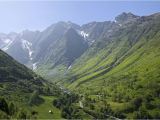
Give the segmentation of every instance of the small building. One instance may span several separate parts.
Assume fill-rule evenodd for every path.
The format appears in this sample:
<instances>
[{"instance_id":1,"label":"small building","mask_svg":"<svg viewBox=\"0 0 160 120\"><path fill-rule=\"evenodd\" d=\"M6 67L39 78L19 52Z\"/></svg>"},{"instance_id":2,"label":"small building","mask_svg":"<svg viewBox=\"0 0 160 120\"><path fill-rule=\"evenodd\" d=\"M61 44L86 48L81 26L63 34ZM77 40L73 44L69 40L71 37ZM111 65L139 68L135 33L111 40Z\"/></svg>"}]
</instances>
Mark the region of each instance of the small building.
<instances>
[{"instance_id":1,"label":"small building","mask_svg":"<svg viewBox=\"0 0 160 120\"><path fill-rule=\"evenodd\" d=\"M49 110L49 113L52 114L53 113L52 110Z\"/></svg>"}]
</instances>

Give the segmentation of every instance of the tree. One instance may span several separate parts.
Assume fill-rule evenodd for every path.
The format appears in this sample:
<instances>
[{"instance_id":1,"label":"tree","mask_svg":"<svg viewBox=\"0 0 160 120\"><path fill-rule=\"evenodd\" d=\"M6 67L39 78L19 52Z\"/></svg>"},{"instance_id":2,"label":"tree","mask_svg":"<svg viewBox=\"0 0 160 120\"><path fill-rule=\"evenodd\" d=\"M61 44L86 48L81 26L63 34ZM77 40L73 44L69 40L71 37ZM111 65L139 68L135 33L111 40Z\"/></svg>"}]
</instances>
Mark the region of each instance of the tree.
<instances>
[{"instance_id":1,"label":"tree","mask_svg":"<svg viewBox=\"0 0 160 120\"><path fill-rule=\"evenodd\" d=\"M4 98L0 98L0 110L1 110L8 114L9 113L8 106L8 105L5 99Z\"/></svg>"},{"instance_id":2,"label":"tree","mask_svg":"<svg viewBox=\"0 0 160 120\"><path fill-rule=\"evenodd\" d=\"M105 106L100 109L100 112L104 114L104 116L109 115L111 115L113 112L109 104L106 104Z\"/></svg>"},{"instance_id":3,"label":"tree","mask_svg":"<svg viewBox=\"0 0 160 120\"><path fill-rule=\"evenodd\" d=\"M143 107L140 107L139 111L134 113L133 118L136 119L151 119L152 117L151 116L145 108L146 107L141 106Z\"/></svg>"},{"instance_id":4,"label":"tree","mask_svg":"<svg viewBox=\"0 0 160 120\"><path fill-rule=\"evenodd\" d=\"M63 112L62 110L61 115L63 118L67 118L67 114L64 110Z\"/></svg>"},{"instance_id":5,"label":"tree","mask_svg":"<svg viewBox=\"0 0 160 120\"><path fill-rule=\"evenodd\" d=\"M141 97L138 97L132 100L132 101L125 105L124 112L128 113L131 112L135 111L136 110L137 111L142 104L143 101Z\"/></svg>"},{"instance_id":6,"label":"tree","mask_svg":"<svg viewBox=\"0 0 160 120\"><path fill-rule=\"evenodd\" d=\"M95 106L92 104L90 104L90 109L93 110L95 109Z\"/></svg>"},{"instance_id":7,"label":"tree","mask_svg":"<svg viewBox=\"0 0 160 120\"><path fill-rule=\"evenodd\" d=\"M27 113L25 111L21 110L22 111L19 111L17 115L17 119L27 119Z\"/></svg>"},{"instance_id":8,"label":"tree","mask_svg":"<svg viewBox=\"0 0 160 120\"><path fill-rule=\"evenodd\" d=\"M136 97L138 98L135 98L132 102L133 105L135 110L139 110L138 109L141 105L143 100L142 99L141 97Z\"/></svg>"}]
</instances>

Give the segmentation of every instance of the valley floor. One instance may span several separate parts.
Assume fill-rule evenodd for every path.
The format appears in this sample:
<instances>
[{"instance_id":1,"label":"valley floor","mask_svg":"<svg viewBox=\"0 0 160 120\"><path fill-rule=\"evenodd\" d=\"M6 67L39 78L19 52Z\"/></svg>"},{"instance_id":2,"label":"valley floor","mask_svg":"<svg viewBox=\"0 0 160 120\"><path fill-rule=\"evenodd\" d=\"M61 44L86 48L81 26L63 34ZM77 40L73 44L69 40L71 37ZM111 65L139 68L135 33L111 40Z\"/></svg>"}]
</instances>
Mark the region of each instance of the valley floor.
<instances>
[{"instance_id":1,"label":"valley floor","mask_svg":"<svg viewBox=\"0 0 160 120\"><path fill-rule=\"evenodd\" d=\"M52 101L53 103L53 100L57 97L51 96L40 96L45 100L44 103L38 106L34 106L30 108L32 110L33 112L33 110L37 112L37 113L39 113L34 116L33 117L33 118L42 119L62 119L60 110L53 106ZM53 113L49 113L49 110L53 111L51 112Z\"/></svg>"}]
</instances>

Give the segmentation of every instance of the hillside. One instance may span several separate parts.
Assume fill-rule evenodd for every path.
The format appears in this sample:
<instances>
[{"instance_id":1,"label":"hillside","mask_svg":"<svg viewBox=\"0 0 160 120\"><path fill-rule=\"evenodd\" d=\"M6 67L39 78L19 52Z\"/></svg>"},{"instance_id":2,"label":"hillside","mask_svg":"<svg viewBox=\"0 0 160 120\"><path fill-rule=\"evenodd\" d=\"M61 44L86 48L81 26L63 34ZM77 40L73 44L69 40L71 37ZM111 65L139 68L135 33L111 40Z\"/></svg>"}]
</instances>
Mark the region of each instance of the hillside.
<instances>
[{"instance_id":1,"label":"hillside","mask_svg":"<svg viewBox=\"0 0 160 120\"><path fill-rule=\"evenodd\" d=\"M159 107L160 103L159 99L160 85L160 69L159 71L160 65L160 33L159 29L160 25L160 14L154 14L150 16L138 17L128 14L128 16L124 13L116 18L116 23L120 24L120 27L114 31L108 36L107 32L101 35L97 41L90 47L88 51L83 54L80 58L75 61L68 73L61 83L62 83L72 90L77 92L78 94L82 94L87 96L92 99L96 99L97 103L96 104L102 107L100 101L106 101L110 104L111 108L119 113L123 113L123 115L129 118L141 118L136 116L138 114L137 109L148 111L151 116L159 115ZM140 105L134 110L131 105L134 99L141 99ZM113 25L111 29L115 28ZM129 19L125 18L129 16Z\"/></svg>"},{"instance_id":2,"label":"hillside","mask_svg":"<svg viewBox=\"0 0 160 120\"><path fill-rule=\"evenodd\" d=\"M45 87L45 82L41 77L37 76L34 72L30 70L26 67L24 65L20 64L11 57L2 51L0 49L0 96L11 102L12 102L17 105L17 103L19 107L29 103L29 101L31 94L35 91L40 91L42 92ZM0 114L2 109L4 108L1 106L0 112ZM0 115L2 118L3 114ZM6 118L5 116L4 118ZM2 103L1 104L2 106Z\"/></svg>"},{"instance_id":3,"label":"hillside","mask_svg":"<svg viewBox=\"0 0 160 120\"><path fill-rule=\"evenodd\" d=\"M66 70L72 64L74 60L81 56L87 49L88 48L88 44L84 37L84 33L80 33L80 26L71 22L65 22L61 21L51 25L44 30L40 32L41 31L35 31L25 30L20 33L0 34L0 43L2 44L0 47L2 50L6 52L19 62L36 71L40 74L47 79L53 76L58 75Z\"/></svg>"},{"instance_id":4,"label":"hillside","mask_svg":"<svg viewBox=\"0 0 160 120\"><path fill-rule=\"evenodd\" d=\"M80 26L70 22L59 22L52 25L40 32L25 31L21 34L16 35L17 37L12 38L13 42L12 44L5 44L10 35L1 35L1 41L3 44L2 49L7 52L17 60L22 63L31 68L37 73L41 75L45 78L60 86L62 93L58 95L58 98L54 98L53 105L58 109L62 111L62 117L69 119L80 118L93 118L102 119L107 118L150 119L160 119L160 98L160 51L160 13L153 14L148 16L138 16L131 13L122 13L116 17L114 21L94 22L88 23ZM2 74L3 82L12 81L14 81L12 85L16 82L15 86L21 87L17 83L23 84L24 91L28 92L36 89L40 90L43 89L44 83L43 79L39 77L25 67L17 63L11 58L7 61L13 61L14 66L8 62L4 61L6 54L2 52L2 65L9 65L7 66L2 66ZM2 83L2 89L9 91L10 86L10 82L9 83L9 87L3 87L6 85ZM13 51L18 51L23 53L17 55ZM45 98L50 102L50 98L43 96ZM11 46L6 49L5 45ZM71 91L66 90L62 86L63 86ZM10 49L13 53L9 53ZM54 93L54 88L51 83L53 90ZM44 103L48 106L50 104ZM20 58L26 58L25 60ZM74 101L73 103L69 100Z\"/></svg>"},{"instance_id":5,"label":"hillside","mask_svg":"<svg viewBox=\"0 0 160 120\"><path fill-rule=\"evenodd\" d=\"M19 119L33 118L37 118L39 110L38 108L41 107L38 105L43 105L43 103L46 105L51 104L52 102L45 99L49 94L52 101L58 93L59 94L60 91L58 87L49 83L46 81L41 77L37 75L31 70L16 61L11 57L2 51L0 50L0 101L0 119L18 118ZM58 112L57 116L50 118L61 118L60 111L52 106L51 105L50 109L54 109ZM47 113L49 111L44 110L40 110L43 114L42 115ZM31 108L37 105L37 109ZM45 96L43 98L39 97L39 95ZM36 115L33 114L33 112L36 112ZM50 108L45 108L48 109Z\"/></svg>"},{"instance_id":6,"label":"hillside","mask_svg":"<svg viewBox=\"0 0 160 120\"><path fill-rule=\"evenodd\" d=\"M37 75L31 70L16 61L11 57L7 54L0 50L0 104L0 119L58 119L67 118L65 119L74 118L91 118L93 117L89 115L79 108L79 96L66 90L61 87L54 84L48 82L41 77ZM62 101L57 104L57 103L53 101L60 101L58 100ZM62 102L65 101L65 103Z\"/></svg>"},{"instance_id":7,"label":"hillside","mask_svg":"<svg viewBox=\"0 0 160 120\"><path fill-rule=\"evenodd\" d=\"M30 70L26 67L24 65L20 64L17 62L11 57L5 53L0 50L0 70L1 76L0 75L1 88L1 95L3 94L3 90L5 92L7 90L9 94L11 91L11 94L15 92L18 87L20 87L27 92L32 92L34 90L42 88L44 85L44 81L41 77L37 76L34 72Z\"/></svg>"}]
</instances>

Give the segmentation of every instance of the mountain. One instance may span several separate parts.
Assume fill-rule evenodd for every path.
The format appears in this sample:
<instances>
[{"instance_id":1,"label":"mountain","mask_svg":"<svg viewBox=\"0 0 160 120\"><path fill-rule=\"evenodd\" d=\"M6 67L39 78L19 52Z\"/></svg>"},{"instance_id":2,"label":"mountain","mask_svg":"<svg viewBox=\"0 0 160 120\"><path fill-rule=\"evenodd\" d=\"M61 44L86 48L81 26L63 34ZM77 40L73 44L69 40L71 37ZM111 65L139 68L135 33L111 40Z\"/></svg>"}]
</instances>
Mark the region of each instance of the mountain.
<instances>
[{"instance_id":1,"label":"mountain","mask_svg":"<svg viewBox=\"0 0 160 120\"><path fill-rule=\"evenodd\" d=\"M84 74L89 73L88 69L89 70L97 72L97 71L101 71L104 69L109 69L113 70L109 67L116 67L121 64L121 63L135 52L135 53L139 54L143 51L144 51L144 53L149 49L153 50L151 42L155 42L158 43L159 41L158 37L159 28L158 30L159 22L159 14L155 14L153 15L144 17L140 17L134 21L128 21L128 23L121 26L117 27L117 29L110 34L110 36L109 37L107 30L105 33L108 35L103 34L101 35L101 39L97 40L78 60L74 63L74 67L80 69L78 70L73 71L74 75L77 71L77 74L82 72ZM139 49L144 49L140 52L136 53ZM149 46L151 47L146 48L147 44L151 45ZM157 50L159 46L154 46L154 44L153 43L153 47L157 47ZM74 70L73 67L70 71ZM107 71L105 72L107 73L111 70ZM113 26L112 25L113 28L110 29L116 28ZM83 69L81 71L80 67L81 68ZM138 57L142 57L141 55Z\"/></svg>"},{"instance_id":2,"label":"mountain","mask_svg":"<svg viewBox=\"0 0 160 120\"><path fill-rule=\"evenodd\" d=\"M0 91L1 96L10 95L16 99L17 96L13 96L13 95L17 95L21 93L22 92L26 93L30 93L34 91L35 90L39 90L43 88L44 86L44 79L37 75L32 71L28 69L28 68L21 64L20 64L11 57L2 51L0 49L0 81L1 87ZM23 94L20 96L24 97ZM6 93L7 91L7 95Z\"/></svg>"},{"instance_id":3,"label":"mountain","mask_svg":"<svg viewBox=\"0 0 160 120\"><path fill-rule=\"evenodd\" d=\"M129 12L130 13L127 13L123 12L122 14L118 15L115 19L116 22L123 23L130 22L135 20L141 17L136 15L135 15Z\"/></svg>"},{"instance_id":4,"label":"mountain","mask_svg":"<svg viewBox=\"0 0 160 120\"><path fill-rule=\"evenodd\" d=\"M159 98L160 94L160 75L160 38L160 13L153 14L148 16L138 16L131 13L122 13L116 17L114 21L94 22L88 23L81 26L75 24L71 22L59 22L52 25L43 31L39 32L29 32L25 37L22 33L17 35L17 37L12 42L16 44L10 44L6 52L11 51L10 55L15 56L16 59L27 66L32 68L39 74L51 81L64 86L73 92L81 96L79 99L80 108L86 113L94 117L103 119L108 117L112 118L145 119L153 119L151 118L160 119L160 109L159 107L160 103ZM1 42L5 44L5 40L1 38ZM11 45L16 45L12 47L15 51L11 49ZM59 102L55 101L56 106ZM61 98L59 101L64 102ZM4 34L0 35L4 37ZM20 53L16 54L18 52L22 52Z\"/></svg>"},{"instance_id":5,"label":"mountain","mask_svg":"<svg viewBox=\"0 0 160 120\"><path fill-rule=\"evenodd\" d=\"M113 22L107 21L105 22L94 22L90 23L80 26L71 22L59 22L52 25L47 28L43 31L33 31L25 30L22 32L18 34L16 34L16 38L12 39L10 45L6 44L4 45L9 47L6 49L2 45L1 49L3 50L16 59L16 60L34 70L41 74L46 75L46 78L50 77L51 79L53 75L58 75L62 73L63 74L67 69L71 67L71 64L87 50L89 46L91 46L95 41L99 39L107 32L108 37L111 33L111 31L113 31L120 26L116 24ZM5 34L6 37L10 36ZM3 39L4 42L7 39Z\"/></svg>"},{"instance_id":6,"label":"mountain","mask_svg":"<svg viewBox=\"0 0 160 120\"><path fill-rule=\"evenodd\" d=\"M112 110L122 114L117 116L121 118L125 117L130 118L142 119L151 118L159 118L159 107L160 103L159 98L160 86L159 82L160 78L159 73L160 75L160 38L160 29L159 31L160 23L160 15L159 13L148 16L137 17L137 16L130 14L123 13L116 18L117 20L108 31L113 30L109 35L107 31L102 34L98 38L84 54L73 63L71 68L64 79L61 82L69 88L75 91L79 94L87 95L87 98L93 99L93 98L97 100L96 104L100 107L104 106L100 103L106 100L109 105L111 106ZM134 103L139 100L139 104L136 109ZM138 116L139 114L143 114L142 116ZM120 25L119 27L115 25L114 24ZM154 117L156 113L157 117ZM147 98L150 97L150 100ZM151 105L150 107L147 105ZM136 111L139 110L139 112Z\"/></svg>"},{"instance_id":7,"label":"mountain","mask_svg":"<svg viewBox=\"0 0 160 120\"><path fill-rule=\"evenodd\" d=\"M74 118L93 118L93 117L86 113L77 106L79 101L78 102L79 96L65 89L54 84L48 82L41 77L37 75L31 70L29 69L25 66L19 63L7 54L0 50L0 119L62 119L67 118L65 119ZM69 111L72 109L74 111ZM54 115L53 117L53 113L54 111Z\"/></svg>"},{"instance_id":8,"label":"mountain","mask_svg":"<svg viewBox=\"0 0 160 120\"><path fill-rule=\"evenodd\" d=\"M56 98L61 95L62 90L59 89L59 87L53 84L48 82L38 75L36 75L33 71L29 69L25 66L19 63L7 54L0 50L0 119L29 119L47 118L58 119L62 118L60 112L56 107L52 106L52 101ZM57 112L56 116L52 116L49 112L48 114L48 109L52 109Z\"/></svg>"},{"instance_id":9,"label":"mountain","mask_svg":"<svg viewBox=\"0 0 160 120\"><path fill-rule=\"evenodd\" d=\"M39 61L41 63L49 62L46 60L50 60L53 65L58 63L59 62L63 63L63 61L63 59L67 59L69 60L68 62L67 65L69 65L75 58L80 56L85 49L86 49L87 45L81 36L77 34L76 30L71 27L66 27L66 23L59 23L54 26L54 27L51 34L48 34L50 35L46 37L48 38L43 38L40 42L38 46L40 46L40 50L38 50L36 54L35 61ZM82 47L80 51L78 48L77 50L77 54L73 54L72 56L67 56L68 49L69 50L70 50L69 52L74 52L76 48L76 47L80 47L78 46ZM44 34L48 33L48 28L47 31L44 31ZM66 54L64 55L59 55L61 54ZM78 54L78 49L79 51L79 53ZM63 58L64 57L65 57L67 58ZM67 62L67 61L64 61L65 62ZM79 46L77 45L79 44Z\"/></svg>"},{"instance_id":10,"label":"mountain","mask_svg":"<svg viewBox=\"0 0 160 120\"><path fill-rule=\"evenodd\" d=\"M32 69L39 71L39 70L43 71L47 69L48 70L52 68L57 67L58 69L55 73L56 75L59 71L59 65L61 67L62 63L63 65L62 69L63 68L67 68L71 65L74 60L83 54L88 47L88 44L84 37L79 32L80 26L75 24L71 22L59 22L57 23L52 25L47 28L43 31L33 31L25 30L17 35L14 39L12 39L10 45L6 44L4 45L9 47L6 50L5 47L1 46L2 51L3 50L16 59L16 60ZM8 39L6 38L7 39L3 39L3 43L4 42ZM46 72L42 73L47 75L48 71ZM10 36L5 34L6 37ZM0 38L2 38L1 35Z\"/></svg>"},{"instance_id":11,"label":"mountain","mask_svg":"<svg viewBox=\"0 0 160 120\"><path fill-rule=\"evenodd\" d=\"M24 110L25 108L24 106L28 105L29 101L31 96L34 91L38 91L42 94L46 85L47 82L44 81L44 79L37 75L26 67L24 65L20 64L7 54L0 50L0 97L1 95L0 102L0 117L1 119L14 118L19 118L18 115L18 111L22 110L21 106L22 108L22 105ZM10 103L9 105L6 101L6 100L11 102ZM12 106L10 109L10 104L12 104ZM9 112L12 111L12 114ZM17 107L15 106L16 104L17 106ZM17 117L16 116L17 113Z\"/></svg>"},{"instance_id":12,"label":"mountain","mask_svg":"<svg viewBox=\"0 0 160 120\"><path fill-rule=\"evenodd\" d=\"M38 31L33 32L28 30L23 31L21 34L19 34L10 47L6 52L10 55L11 55L17 60L23 64L29 65L28 64L31 60L32 62L33 57L34 45L36 42L37 37L39 36L40 32Z\"/></svg>"}]
</instances>

